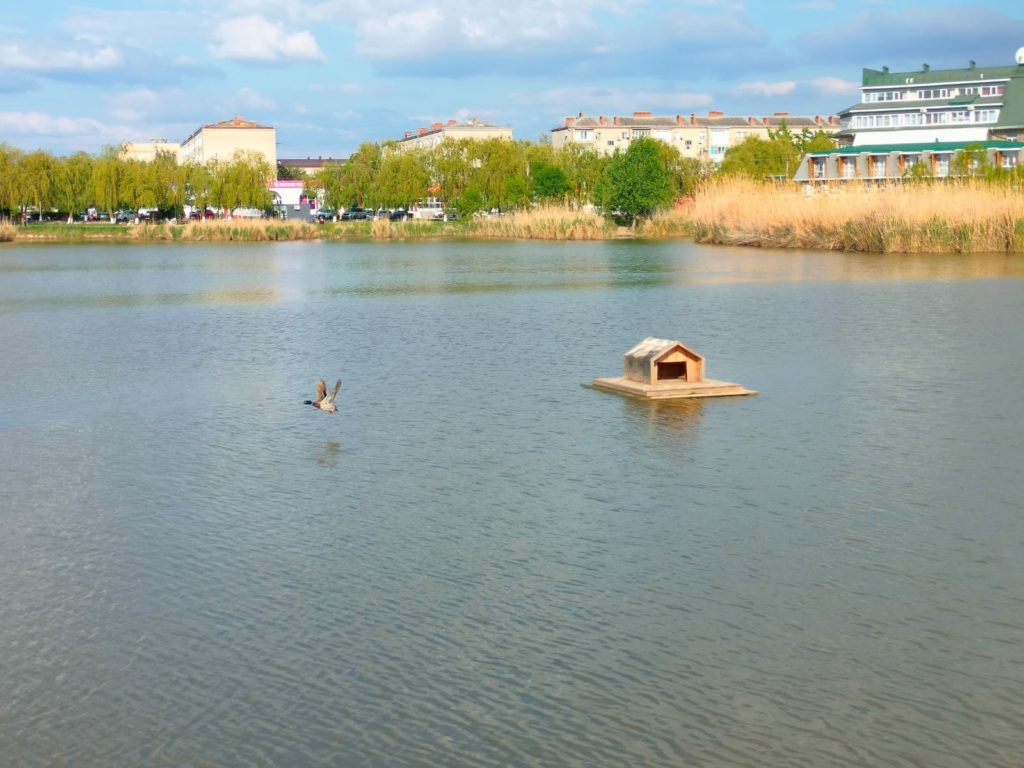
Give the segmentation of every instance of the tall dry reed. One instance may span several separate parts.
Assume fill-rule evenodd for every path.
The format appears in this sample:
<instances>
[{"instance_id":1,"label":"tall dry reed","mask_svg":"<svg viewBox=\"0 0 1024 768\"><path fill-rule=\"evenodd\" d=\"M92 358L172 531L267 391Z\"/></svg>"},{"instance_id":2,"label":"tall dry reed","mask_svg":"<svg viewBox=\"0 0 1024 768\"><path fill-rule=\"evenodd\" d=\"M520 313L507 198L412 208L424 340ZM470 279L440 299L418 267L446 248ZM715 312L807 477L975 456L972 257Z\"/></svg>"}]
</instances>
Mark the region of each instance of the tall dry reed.
<instances>
[{"instance_id":1,"label":"tall dry reed","mask_svg":"<svg viewBox=\"0 0 1024 768\"><path fill-rule=\"evenodd\" d=\"M692 204L678 214L698 242L771 247L788 247L890 253L957 252L1024 252L1024 189L1017 185L971 180L924 183L908 183L877 187L867 184L851 183L830 187L776 186L735 179L715 179L706 184Z\"/></svg>"},{"instance_id":2,"label":"tall dry reed","mask_svg":"<svg viewBox=\"0 0 1024 768\"><path fill-rule=\"evenodd\" d=\"M196 221L179 225L174 223L141 225L130 228L129 233L132 238L140 240L155 241L216 242L230 241L257 242L289 240L308 240L319 239L321 235L318 225L306 222L255 219L251 220L239 219L234 220Z\"/></svg>"},{"instance_id":3,"label":"tall dry reed","mask_svg":"<svg viewBox=\"0 0 1024 768\"><path fill-rule=\"evenodd\" d=\"M616 236L617 228L605 218L593 212L574 209L562 206L544 206L536 208L513 212L503 216L476 218L467 223L465 233L467 237L513 239L571 240L601 240Z\"/></svg>"},{"instance_id":4,"label":"tall dry reed","mask_svg":"<svg viewBox=\"0 0 1024 768\"><path fill-rule=\"evenodd\" d=\"M2 221L0 224L0 242L11 242L17 237L17 227L12 224L8 221Z\"/></svg>"}]
</instances>

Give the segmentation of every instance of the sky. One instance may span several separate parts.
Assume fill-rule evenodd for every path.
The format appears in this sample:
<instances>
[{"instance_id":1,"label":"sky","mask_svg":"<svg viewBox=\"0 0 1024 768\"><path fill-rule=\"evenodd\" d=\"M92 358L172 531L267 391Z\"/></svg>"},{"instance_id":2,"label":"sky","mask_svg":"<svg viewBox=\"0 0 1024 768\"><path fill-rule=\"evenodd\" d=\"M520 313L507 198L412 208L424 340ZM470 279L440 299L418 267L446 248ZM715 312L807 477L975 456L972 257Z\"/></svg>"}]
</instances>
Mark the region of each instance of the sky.
<instances>
[{"instance_id":1,"label":"sky","mask_svg":"<svg viewBox=\"0 0 1024 768\"><path fill-rule=\"evenodd\" d=\"M430 123L472 118L513 128L515 138L537 140L571 115L629 115L641 109L665 116L721 110L731 115L830 115L856 101L863 67L910 71L928 63L934 68L1010 65L1024 42L1024 4L1019 0L936 1L864 0L501 0L176 0L37 0L5 4L0 19L0 142L28 151L42 149L60 155L155 138L181 142L201 126L240 115L277 129L278 158L346 157L362 143L395 139Z\"/></svg>"}]
</instances>

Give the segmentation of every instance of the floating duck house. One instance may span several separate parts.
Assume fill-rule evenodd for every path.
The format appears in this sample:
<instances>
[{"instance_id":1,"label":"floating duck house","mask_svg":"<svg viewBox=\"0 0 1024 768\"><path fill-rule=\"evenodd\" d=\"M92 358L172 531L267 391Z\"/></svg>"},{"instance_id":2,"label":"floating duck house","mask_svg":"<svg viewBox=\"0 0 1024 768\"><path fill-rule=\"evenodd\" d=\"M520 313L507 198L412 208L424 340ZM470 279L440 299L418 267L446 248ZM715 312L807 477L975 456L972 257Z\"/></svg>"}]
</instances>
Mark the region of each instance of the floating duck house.
<instances>
[{"instance_id":1,"label":"floating duck house","mask_svg":"<svg viewBox=\"0 0 1024 768\"><path fill-rule=\"evenodd\" d=\"M594 378L593 385L600 389L651 399L687 398L752 395L757 393L738 384L705 378L705 357L678 341L648 337L624 354L624 376L615 378Z\"/></svg>"}]
</instances>

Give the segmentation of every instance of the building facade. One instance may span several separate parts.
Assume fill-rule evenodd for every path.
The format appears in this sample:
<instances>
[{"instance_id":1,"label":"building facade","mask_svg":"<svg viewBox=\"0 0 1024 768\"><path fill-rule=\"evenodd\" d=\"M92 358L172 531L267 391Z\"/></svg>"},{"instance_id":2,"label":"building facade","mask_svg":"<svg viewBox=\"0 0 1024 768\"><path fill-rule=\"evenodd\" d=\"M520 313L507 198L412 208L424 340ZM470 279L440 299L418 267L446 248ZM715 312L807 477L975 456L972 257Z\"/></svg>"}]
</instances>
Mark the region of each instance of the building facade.
<instances>
[{"instance_id":1,"label":"building facade","mask_svg":"<svg viewBox=\"0 0 1024 768\"><path fill-rule=\"evenodd\" d=\"M823 182L859 180L873 182L896 181L915 176L942 178L964 174L983 161L991 167L1007 170L1021 166L1024 155L1024 79L1024 49L1019 50L1013 66L978 67L973 61L964 69L932 70L926 63L920 71L890 72L888 68L863 70L860 101L838 113L841 129L836 135L840 148L807 154L794 176L797 182Z\"/></svg>"},{"instance_id":2,"label":"building facade","mask_svg":"<svg viewBox=\"0 0 1024 768\"><path fill-rule=\"evenodd\" d=\"M512 140L513 132L511 127L495 125L473 119L462 123L450 118L446 123L435 123L428 127L421 127L415 131L407 131L402 139L397 141L396 146L399 151L405 151L417 149L429 149L437 146L446 140L486 140L495 138Z\"/></svg>"},{"instance_id":3,"label":"building facade","mask_svg":"<svg viewBox=\"0 0 1024 768\"><path fill-rule=\"evenodd\" d=\"M811 153L805 156L793 177L793 181L804 182L865 181L878 183L899 181L918 174L934 178L944 178L968 173L973 165L980 164L982 156L991 167L1009 170L1020 166L1024 157L1024 143L999 140L988 140L979 142L927 142L915 144L883 144L851 146Z\"/></svg>"},{"instance_id":4,"label":"building facade","mask_svg":"<svg viewBox=\"0 0 1024 768\"><path fill-rule=\"evenodd\" d=\"M155 140L148 142L127 142L121 145L121 153L123 158L147 161L153 161L159 153L168 153L175 156L179 164L191 163L204 164L213 161L229 162L240 151L262 156L272 169L277 169L276 144L276 131L273 127L261 125L239 116L232 119L202 126L198 129L181 144L162 140Z\"/></svg>"},{"instance_id":5,"label":"building facade","mask_svg":"<svg viewBox=\"0 0 1024 768\"><path fill-rule=\"evenodd\" d=\"M552 129L552 146L557 149L573 144L588 147L601 154L610 155L617 151L625 151L633 139L644 137L658 139L678 149L682 156L708 160L717 163L722 161L728 148L740 143L749 137L768 138L769 133L785 126L796 134L804 130L832 133L840 129L837 117L814 117L792 116L785 112L777 112L769 117L742 117L728 116L719 111L710 111L706 117L697 115L655 116L650 112L639 111L630 116L588 116L581 113L576 117L566 117L563 124Z\"/></svg>"},{"instance_id":6,"label":"building facade","mask_svg":"<svg viewBox=\"0 0 1024 768\"><path fill-rule=\"evenodd\" d=\"M276 131L273 127L258 124L241 116L232 119L202 126L183 142L178 153L179 162L205 164L214 161L228 162L232 160L239 151L261 156L275 170L277 166L276 141Z\"/></svg>"},{"instance_id":7,"label":"building facade","mask_svg":"<svg viewBox=\"0 0 1024 768\"><path fill-rule=\"evenodd\" d=\"M934 142L975 142L991 140L1018 140L1024 138L1024 65L979 67L973 61L964 69L933 70L926 64L918 71L890 72L888 68L863 70L860 101L839 112L841 128L837 137L841 144L852 146Z\"/></svg>"},{"instance_id":8,"label":"building facade","mask_svg":"<svg viewBox=\"0 0 1024 768\"><path fill-rule=\"evenodd\" d=\"M122 145L122 156L128 160L140 160L146 162L151 162L155 160L158 154L169 154L177 159L180 145L176 143L163 140L153 140L148 142L127 142Z\"/></svg>"}]
</instances>

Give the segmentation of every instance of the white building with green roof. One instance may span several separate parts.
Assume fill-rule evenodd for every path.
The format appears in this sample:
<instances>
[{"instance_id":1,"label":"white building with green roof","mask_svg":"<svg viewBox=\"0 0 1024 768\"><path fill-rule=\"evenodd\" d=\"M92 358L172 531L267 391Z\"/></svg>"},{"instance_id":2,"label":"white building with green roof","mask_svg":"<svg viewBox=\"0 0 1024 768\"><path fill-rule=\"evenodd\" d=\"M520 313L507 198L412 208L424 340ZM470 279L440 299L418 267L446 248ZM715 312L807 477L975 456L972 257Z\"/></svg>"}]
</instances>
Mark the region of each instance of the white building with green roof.
<instances>
[{"instance_id":1,"label":"white building with green roof","mask_svg":"<svg viewBox=\"0 0 1024 768\"><path fill-rule=\"evenodd\" d=\"M937 142L973 142L991 140L1017 140L1024 137L1024 49L1018 52L1019 63L1011 66L977 66L973 61L964 69L932 70L926 63L920 71L890 72L886 66L882 70L864 69L859 102L839 112L841 129L835 136L844 146Z\"/></svg>"},{"instance_id":2,"label":"white building with green roof","mask_svg":"<svg viewBox=\"0 0 1024 768\"><path fill-rule=\"evenodd\" d=\"M835 135L840 147L807 154L794 175L794 181L894 181L919 173L938 178L957 174L966 167L959 159L967 152L967 166L979 164L984 159L990 166L1006 169L1024 165L1024 85L1024 47L1016 53L1017 65L1007 66L979 67L973 61L964 69L932 70L926 63L920 71L900 72L864 69L860 102L838 112L840 129Z\"/></svg>"}]
</instances>

